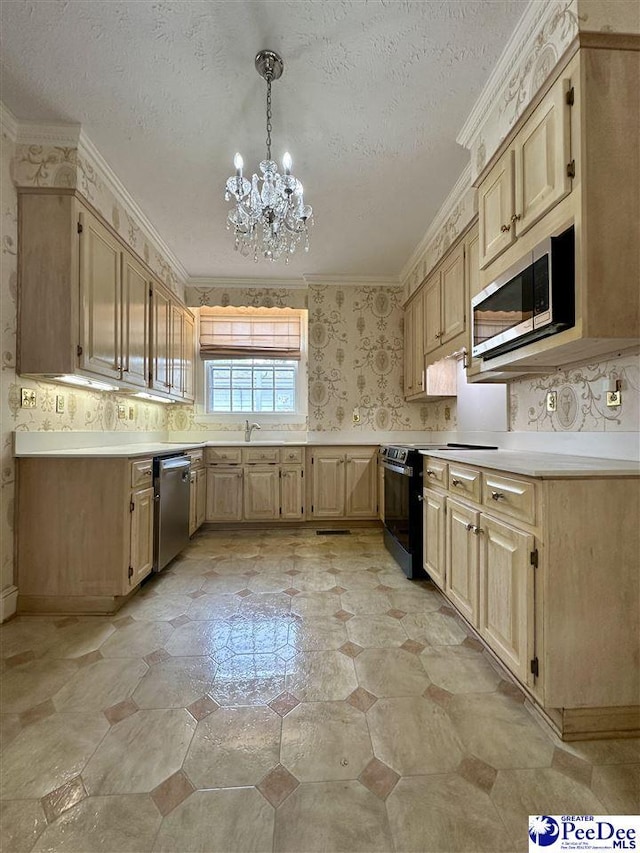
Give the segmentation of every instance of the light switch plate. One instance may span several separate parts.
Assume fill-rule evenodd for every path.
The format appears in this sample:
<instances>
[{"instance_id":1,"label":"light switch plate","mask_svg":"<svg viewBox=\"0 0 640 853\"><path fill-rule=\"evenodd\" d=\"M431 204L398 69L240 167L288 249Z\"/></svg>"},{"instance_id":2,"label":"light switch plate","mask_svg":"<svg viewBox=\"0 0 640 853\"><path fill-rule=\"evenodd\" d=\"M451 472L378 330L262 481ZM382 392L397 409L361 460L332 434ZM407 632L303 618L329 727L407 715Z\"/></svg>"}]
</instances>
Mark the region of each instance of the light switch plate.
<instances>
[{"instance_id":1,"label":"light switch plate","mask_svg":"<svg viewBox=\"0 0 640 853\"><path fill-rule=\"evenodd\" d=\"M36 390L27 388L21 388L21 408L35 408L37 403L36 394Z\"/></svg>"},{"instance_id":2,"label":"light switch plate","mask_svg":"<svg viewBox=\"0 0 640 853\"><path fill-rule=\"evenodd\" d=\"M353 409L352 420L354 424L359 424L360 422L360 416L359 407L358 409L357 407Z\"/></svg>"},{"instance_id":3,"label":"light switch plate","mask_svg":"<svg viewBox=\"0 0 640 853\"><path fill-rule=\"evenodd\" d=\"M56 413L64 413L65 409L65 397L61 394L56 394Z\"/></svg>"},{"instance_id":4,"label":"light switch plate","mask_svg":"<svg viewBox=\"0 0 640 853\"><path fill-rule=\"evenodd\" d=\"M118 404L117 408L118 418L119 419L126 419L126 408L125 404Z\"/></svg>"}]
</instances>

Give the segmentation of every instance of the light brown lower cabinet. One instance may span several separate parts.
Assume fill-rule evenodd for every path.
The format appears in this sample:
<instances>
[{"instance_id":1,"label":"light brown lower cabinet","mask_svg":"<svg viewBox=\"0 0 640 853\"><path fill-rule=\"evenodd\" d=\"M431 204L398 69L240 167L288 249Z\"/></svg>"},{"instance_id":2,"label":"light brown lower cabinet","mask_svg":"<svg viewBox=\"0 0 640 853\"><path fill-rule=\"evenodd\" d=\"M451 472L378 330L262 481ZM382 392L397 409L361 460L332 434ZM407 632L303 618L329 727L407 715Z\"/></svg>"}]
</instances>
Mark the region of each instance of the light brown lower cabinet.
<instances>
[{"instance_id":1,"label":"light brown lower cabinet","mask_svg":"<svg viewBox=\"0 0 640 853\"><path fill-rule=\"evenodd\" d=\"M243 471L241 466L230 467L220 466L209 466L206 470L206 522L230 522L241 521L243 517Z\"/></svg>"},{"instance_id":2,"label":"light brown lower cabinet","mask_svg":"<svg viewBox=\"0 0 640 853\"><path fill-rule=\"evenodd\" d=\"M116 611L127 596L152 571L154 506L151 459L101 458L34 458L17 459L17 503L16 507L18 612L108 613Z\"/></svg>"},{"instance_id":3,"label":"light brown lower cabinet","mask_svg":"<svg viewBox=\"0 0 640 853\"><path fill-rule=\"evenodd\" d=\"M640 574L637 567L640 550L640 477L600 476L541 478L527 477L425 457L424 469L429 488L423 488L423 565L433 581L491 651L523 687L547 722L566 740L640 735ZM437 471L439 476L427 480L426 471Z\"/></svg>"},{"instance_id":4,"label":"light brown lower cabinet","mask_svg":"<svg viewBox=\"0 0 640 853\"><path fill-rule=\"evenodd\" d=\"M189 535L192 536L199 528L205 520L206 510L206 472L204 467L194 468L192 466L190 473L190 497L189 520Z\"/></svg>"},{"instance_id":5,"label":"light brown lower cabinet","mask_svg":"<svg viewBox=\"0 0 640 853\"><path fill-rule=\"evenodd\" d=\"M378 447L342 447L315 447L308 451L309 456L307 468L310 470L311 512L313 519L375 519L378 515Z\"/></svg>"}]
</instances>

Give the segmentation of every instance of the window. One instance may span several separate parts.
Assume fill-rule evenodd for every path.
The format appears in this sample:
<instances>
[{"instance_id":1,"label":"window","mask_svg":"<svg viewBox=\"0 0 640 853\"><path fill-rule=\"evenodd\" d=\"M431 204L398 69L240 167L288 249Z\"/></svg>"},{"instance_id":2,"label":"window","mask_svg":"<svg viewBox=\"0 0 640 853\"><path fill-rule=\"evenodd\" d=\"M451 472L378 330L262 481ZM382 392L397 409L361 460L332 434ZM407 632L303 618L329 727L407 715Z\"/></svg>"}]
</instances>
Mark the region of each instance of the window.
<instances>
[{"instance_id":1,"label":"window","mask_svg":"<svg viewBox=\"0 0 640 853\"><path fill-rule=\"evenodd\" d=\"M221 359L206 361L206 387L207 391L206 408L207 413L271 413L294 414L297 410L297 384L298 362L294 360L276 359Z\"/></svg>"},{"instance_id":2,"label":"window","mask_svg":"<svg viewBox=\"0 0 640 853\"><path fill-rule=\"evenodd\" d=\"M205 414L222 418L254 413L277 422L283 420L291 424L307 413L305 348L307 311L300 309L230 307L200 308L200 353L203 363L203 392L200 397Z\"/></svg>"}]
</instances>

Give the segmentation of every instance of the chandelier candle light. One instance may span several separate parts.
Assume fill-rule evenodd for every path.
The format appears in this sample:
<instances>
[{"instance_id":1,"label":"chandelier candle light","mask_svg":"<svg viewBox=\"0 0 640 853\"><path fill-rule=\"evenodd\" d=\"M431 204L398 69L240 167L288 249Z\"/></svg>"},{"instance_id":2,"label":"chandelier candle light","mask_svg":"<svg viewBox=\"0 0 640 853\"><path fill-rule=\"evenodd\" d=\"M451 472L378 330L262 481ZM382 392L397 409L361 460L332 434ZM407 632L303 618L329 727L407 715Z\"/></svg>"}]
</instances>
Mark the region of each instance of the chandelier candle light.
<instances>
[{"instance_id":1,"label":"chandelier candle light","mask_svg":"<svg viewBox=\"0 0 640 853\"><path fill-rule=\"evenodd\" d=\"M243 176L243 159L239 152L234 157L235 175L228 178L226 185L225 200L235 199L235 206L229 211L227 228L233 227L235 235L235 249L245 256L252 254L256 263L260 254L273 261L284 255L286 264L302 240L305 252L309 250L308 226L312 223L312 207L304 204L302 183L291 173L292 157L287 151L282 158L283 174L279 175L277 163L271 159L271 83L282 75L284 65L280 56L273 51L263 50L258 53L255 59L255 67L267 84L266 112L267 146L267 157L258 165L263 176L253 174L251 182Z\"/></svg>"}]
</instances>

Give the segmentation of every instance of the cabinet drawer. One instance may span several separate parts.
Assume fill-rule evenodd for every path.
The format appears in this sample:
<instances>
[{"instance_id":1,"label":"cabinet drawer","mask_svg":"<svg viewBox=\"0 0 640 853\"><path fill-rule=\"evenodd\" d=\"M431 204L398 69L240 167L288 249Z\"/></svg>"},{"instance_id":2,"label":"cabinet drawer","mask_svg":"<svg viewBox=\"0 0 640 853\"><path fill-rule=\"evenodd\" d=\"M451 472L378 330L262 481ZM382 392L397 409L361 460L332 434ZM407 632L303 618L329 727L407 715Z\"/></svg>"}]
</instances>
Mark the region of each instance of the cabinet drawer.
<instances>
[{"instance_id":1,"label":"cabinet drawer","mask_svg":"<svg viewBox=\"0 0 640 853\"><path fill-rule=\"evenodd\" d=\"M280 449L280 462L289 464L296 463L302 463L303 448L299 447L291 448L284 447Z\"/></svg>"},{"instance_id":2,"label":"cabinet drawer","mask_svg":"<svg viewBox=\"0 0 640 853\"><path fill-rule=\"evenodd\" d=\"M474 469L463 466L457 464L449 463L449 490L454 493L465 497L476 502L480 503L481 481L480 472Z\"/></svg>"},{"instance_id":3,"label":"cabinet drawer","mask_svg":"<svg viewBox=\"0 0 640 853\"><path fill-rule=\"evenodd\" d=\"M425 486L437 484L446 489L448 480L448 464L441 460L430 457L425 457L423 464L424 482Z\"/></svg>"},{"instance_id":4,"label":"cabinet drawer","mask_svg":"<svg viewBox=\"0 0 640 853\"><path fill-rule=\"evenodd\" d=\"M263 464L278 463L280 451L277 447L268 448L268 447L244 448L242 454L242 461L246 464Z\"/></svg>"},{"instance_id":5,"label":"cabinet drawer","mask_svg":"<svg viewBox=\"0 0 640 853\"><path fill-rule=\"evenodd\" d=\"M220 447L208 447L205 454L206 462L209 464L221 463L226 464L234 463L240 464L242 460L242 452L241 448Z\"/></svg>"},{"instance_id":6,"label":"cabinet drawer","mask_svg":"<svg viewBox=\"0 0 640 853\"><path fill-rule=\"evenodd\" d=\"M142 460L131 462L131 487L136 488L142 486L151 486L153 481L153 463L151 459Z\"/></svg>"},{"instance_id":7,"label":"cabinet drawer","mask_svg":"<svg viewBox=\"0 0 640 853\"><path fill-rule=\"evenodd\" d=\"M535 486L533 482L524 481L484 472L483 475L482 502L485 506L526 522L535 523Z\"/></svg>"},{"instance_id":8,"label":"cabinet drawer","mask_svg":"<svg viewBox=\"0 0 640 853\"><path fill-rule=\"evenodd\" d=\"M204 449L197 449L187 453L190 459L191 468L193 469L202 467L204 464Z\"/></svg>"}]
</instances>

